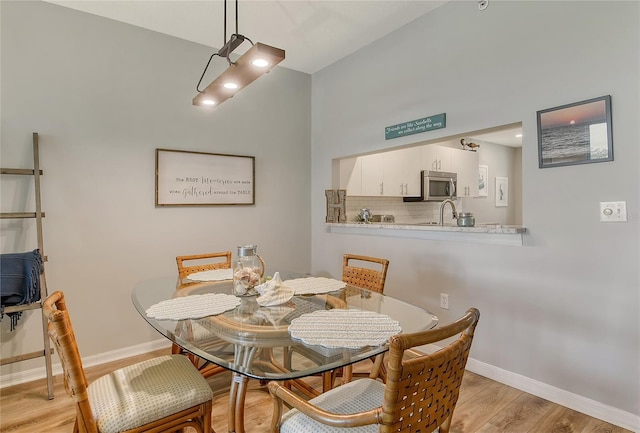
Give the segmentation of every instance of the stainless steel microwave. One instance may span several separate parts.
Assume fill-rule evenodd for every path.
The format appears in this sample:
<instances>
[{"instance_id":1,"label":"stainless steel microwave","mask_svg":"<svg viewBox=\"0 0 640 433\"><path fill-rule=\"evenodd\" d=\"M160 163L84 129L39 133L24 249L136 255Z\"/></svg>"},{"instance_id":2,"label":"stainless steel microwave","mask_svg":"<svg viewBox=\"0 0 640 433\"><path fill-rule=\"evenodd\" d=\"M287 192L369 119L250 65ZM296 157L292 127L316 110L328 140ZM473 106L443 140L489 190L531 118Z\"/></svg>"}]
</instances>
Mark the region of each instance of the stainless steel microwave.
<instances>
[{"instance_id":1,"label":"stainless steel microwave","mask_svg":"<svg viewBox=\"0 0 640 433\"><path fill-rule=\"evenodd\" d=\"M441 201L447 199L451 199L455 200L457 197L457 173L444 172L425 170L421 172L421 195L418 197L404 197L403 202L429 201Z\"/></svg>"}]
</instances>

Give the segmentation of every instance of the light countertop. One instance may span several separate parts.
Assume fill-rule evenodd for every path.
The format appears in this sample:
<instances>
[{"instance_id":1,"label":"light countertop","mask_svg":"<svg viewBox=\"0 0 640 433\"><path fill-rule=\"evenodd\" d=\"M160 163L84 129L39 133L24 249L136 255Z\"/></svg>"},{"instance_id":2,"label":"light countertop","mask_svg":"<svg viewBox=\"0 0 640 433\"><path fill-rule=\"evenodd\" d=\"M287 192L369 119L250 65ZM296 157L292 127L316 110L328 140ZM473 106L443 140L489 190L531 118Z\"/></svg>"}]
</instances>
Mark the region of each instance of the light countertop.
<instances>
[{"instance_id":1,"label":"light countertop","mask_svg":"<svg viewBox=\"0 0 640 433\"><path fill-rule=\"evenodd\" d=\"M381 236L459 241L479 243L522 246L522 234L527 232L525 227L514 225L490 224L478 224L473 227L460 227L456 225L448 224L442 226L434 224L398 223L388 223L380 222L368 223L349 222L345 223L326 223L327 229L330 233L345 234L353 234Z\"/></svg>"}]
</instances>

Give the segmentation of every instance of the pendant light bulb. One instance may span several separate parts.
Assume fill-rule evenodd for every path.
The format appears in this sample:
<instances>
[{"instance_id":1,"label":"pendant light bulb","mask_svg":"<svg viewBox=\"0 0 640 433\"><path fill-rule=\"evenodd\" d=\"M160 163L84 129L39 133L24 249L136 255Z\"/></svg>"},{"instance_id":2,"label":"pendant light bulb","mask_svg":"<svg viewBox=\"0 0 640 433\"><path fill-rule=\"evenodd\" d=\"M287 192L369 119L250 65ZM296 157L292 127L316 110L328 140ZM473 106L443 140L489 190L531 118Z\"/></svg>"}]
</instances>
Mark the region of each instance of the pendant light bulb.
<instances>
[{"instance_id":1,"label":"pendant light bulb","mask_svg":"<svg viewBox=\"0 0 640 433\"><path fill-rule=\"evenodd\" d=\"M224 85L225 88L228 89L237 89L239 87L238 84L237 84L233 82L226 82Z\"/></svg>"},{"instance_id":2,"label":"pendant light bulb","mask_svg":"<svg viewBox=\"0 0 640 433\"><path fill-rule=\"evenodd\" d=\"M211 99L204 99L202 102L203 105L211 106L215 105L215 101Z\"/></svg>"},{"instance_id":3,"label":"pendant light bulb","mask_svg":"<svg viewBox=\"0 0 640 433\"><path fill-rule=\"evenodd\" d=\"M252 61L252 63L254 66L261 67L265 67L269 65L269 63L267 60L260 58Z\"/></svg>"}]
</instances>

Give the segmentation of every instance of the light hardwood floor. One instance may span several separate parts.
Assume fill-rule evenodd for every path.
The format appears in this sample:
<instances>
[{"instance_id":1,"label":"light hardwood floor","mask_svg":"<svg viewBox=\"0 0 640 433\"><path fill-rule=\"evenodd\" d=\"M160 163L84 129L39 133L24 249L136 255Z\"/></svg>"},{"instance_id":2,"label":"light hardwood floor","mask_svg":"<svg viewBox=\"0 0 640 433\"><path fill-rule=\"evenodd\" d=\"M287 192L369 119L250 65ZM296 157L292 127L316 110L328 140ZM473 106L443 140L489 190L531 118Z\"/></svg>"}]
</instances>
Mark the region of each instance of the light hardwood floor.
<instances>
[{"instance_id":1,"label":"light hardwood floor","mask_svg":"<svg viewBox=\"0 0 640 433\"><path fill-rule=\"evenodd\" d=\"M552 433L625 433L629 431L604 422L472 373L466 372L453 421L451 433L527 433L531 432ZM72 399L66 395L60 375L55 377L55 398L49 401L46 396L46 384L44 379L0 390L0 433L72 433L75 414ZM272 404L269 394L257 381L251 381L246 402L246 429L248 433L268 433L270 427ZM226 373L212 377L209 381L215 392L212 419L213 427L217 433L227 433L226 411L228 406L226 390L230 381L230 374ZM157 351L148 354L86 369L89 383L114 369L154 356L166 353L168 351Z\"/></svg>"}]
</instances>

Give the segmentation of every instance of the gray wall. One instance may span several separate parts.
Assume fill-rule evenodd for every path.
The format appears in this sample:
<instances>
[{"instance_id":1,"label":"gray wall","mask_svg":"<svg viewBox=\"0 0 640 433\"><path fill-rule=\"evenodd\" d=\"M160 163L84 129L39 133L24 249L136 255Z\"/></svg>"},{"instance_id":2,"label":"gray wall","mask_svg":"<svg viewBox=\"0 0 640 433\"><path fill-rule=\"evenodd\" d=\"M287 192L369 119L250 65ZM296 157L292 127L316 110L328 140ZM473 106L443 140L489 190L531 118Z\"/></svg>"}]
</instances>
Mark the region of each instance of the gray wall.
<instances>
[{"instance_id":1,"label":"gray wall","mask_svg":"<svg viewBox=\"0 0 640 433\"><path fill-rule=\"evenodd\" d=\"M639 2L491 2L487 11L479 12L476 2L452 2L313 75L312 194L312 272L341 275L341 255L347 252L390 258L386 292L437 313L443 323L458 317L470 306L478 307L482 314L471 355L478 362L638 416L640 412L639 259L638 200L640 196L638 168L640 45ZM422 140L429 140L521 121L523 125L522 172L522 221L528 230L523 248L331 233L324 227L324 190L331 185L331 160L340 156L365 153ZM535 111L608 94L612 96L615 162L538 169ZM447 113L447 128L385 142L384 127L443 112ZM626 223L599 223L599 201L627 200L630 221ZM439 309L439 293L449 293L450 311Z\"/></svg>"},{"instance_id":2,"label":"gray wall","mask_svg":"<svg viewBox=\"0 0 640 433\"><path fill-rule=\"evenodd\" d=\"M146 30L42 2L2 2L1 166L29 167L32 162L31 132L40 133L43 194L45 252L49 257L47 276L49 289L65 291L83 356L92 356L161 338L134 310L130 298L134 283L155 276L177 276L175 256L231 249L235 257L236 246L254 243L270 268L310 271L310 75L278 67L214 111L192 106L196 83L213 49ZM255 156L256 206L236 206L155 208L155 148L178 149ZM16 332L10 333L7 319L1 322L2 357L41 349L39 311L24 315ZM2 252L35 248L31 223L2 220ZM2 211L16 210L33 200L33 187L2 176ZM44 365L42 359L2 366L2 375ZM214 62L212 77L226 67L225 61Z\"/></svg>"}]
</instances>

